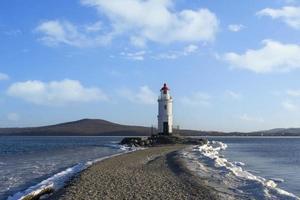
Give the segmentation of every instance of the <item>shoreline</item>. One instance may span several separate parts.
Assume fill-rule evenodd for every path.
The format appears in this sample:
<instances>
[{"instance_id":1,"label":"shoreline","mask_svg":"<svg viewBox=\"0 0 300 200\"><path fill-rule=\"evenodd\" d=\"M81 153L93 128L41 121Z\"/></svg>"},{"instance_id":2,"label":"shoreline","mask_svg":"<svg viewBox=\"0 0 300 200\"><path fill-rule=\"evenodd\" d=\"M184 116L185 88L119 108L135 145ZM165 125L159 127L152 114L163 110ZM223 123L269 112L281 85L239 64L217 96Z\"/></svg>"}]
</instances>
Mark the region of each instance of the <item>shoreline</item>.
<instances>
[{"instance_id":1,"label":"shoreline","mask_svg":"<svg viewBox=\"0 0 300 200\"><path fill-rule=\"evenodd\" d=\"M63 188L56 192L48 198L49 200L60 199L64 200L73 199L200 199L221 199L227 194L222 194L204 183L201 179L186 168L178 153L181 150L187 147L186 145L168 145L166 146L153 147L123 154L95 163L88 168L84 170L72 179Z\"/></svg>"},{"instance_id":2,"label":"shoreline","mask_svg":"<svg viewBox=\"0 0 300 200\"><path fill-rule=\"evenodd\" d=\"M132 149L128 147L121 147L122 150L123 148L123 152L116 153L111 155L105 156L83 163L77 163L77 164L67 168L55 174L54 174L48 178L43 180L37 184L33 185L22 191L17 192L7 197L7 200L37 200L41 198L45 199L52 195L61 190L61 188L66 187L69 183L71 181L77 176L95 164L111 158L135 151L140 149Z\"/></svg>"}]
</instances>

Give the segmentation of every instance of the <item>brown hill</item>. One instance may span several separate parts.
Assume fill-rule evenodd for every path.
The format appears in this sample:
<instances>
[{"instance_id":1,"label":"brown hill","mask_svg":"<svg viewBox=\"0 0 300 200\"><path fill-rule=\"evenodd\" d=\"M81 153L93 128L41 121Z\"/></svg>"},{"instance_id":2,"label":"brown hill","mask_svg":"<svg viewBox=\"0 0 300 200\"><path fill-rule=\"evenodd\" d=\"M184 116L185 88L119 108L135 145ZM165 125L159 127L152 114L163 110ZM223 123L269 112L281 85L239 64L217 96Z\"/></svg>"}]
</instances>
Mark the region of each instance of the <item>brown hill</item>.
<instances>
[{"instance_id":1,"label":"brown hill","mask_svg":"<svg viewBox=\"0 0 300 200\"><path fill-rule=\"evenodd\" d=\"M118 124L103 120L95 119L82 119L82 120L54 125L40 127L20 128L4 128L0 129L0 135L17 135L40 136L93 136L116 136L121 135L119 136L130 135L151 135L151 128L144 127L140 126L130 126Z\"/></svg>"},{"instance_id":2,"label":"brown hill","mask_svg":"<svg viewBox=\"0 0 300 200\"><path fill-rule=\"evenodd\" d=\"M150 127L137 126L123 125L103 120L97 119L83 119L81 120L54 125L39 127L17 128L0 128L0 135L21 136L148 136L152 133L156 133L156 129L152 129L152 131ZM222 134L217 132L209 132L186 130L175 130L173 131L182 135L192 135L196 136L203 135L217 135Z\"/></svg>"}]
</instances>

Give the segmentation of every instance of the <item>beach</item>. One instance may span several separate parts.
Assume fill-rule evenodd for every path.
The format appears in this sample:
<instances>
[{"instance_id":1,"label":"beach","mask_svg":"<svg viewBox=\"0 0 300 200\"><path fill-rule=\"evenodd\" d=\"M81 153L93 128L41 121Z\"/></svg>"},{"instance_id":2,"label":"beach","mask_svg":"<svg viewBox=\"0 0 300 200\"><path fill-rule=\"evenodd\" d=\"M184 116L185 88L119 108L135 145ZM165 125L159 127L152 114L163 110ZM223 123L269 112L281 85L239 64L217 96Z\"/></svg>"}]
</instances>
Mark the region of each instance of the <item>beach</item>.
<instances>
[{"instance_id":1,"label":"beach","mask_svg":"<svg viewBox=\"0 0 300 200\"><path fill-rule=\"evenodd\" d=\"M65 187L50 197L50 199L60 199L64 200L77 199L200 199L204 200L209 199L220 199L220 195L214 189L209 187L196 176L186 169L178 155L177 152L187 147L183 145L171 145L169 146L154 147L125 154L108 159L97 163L85 170L76 177Z\"/></svg>"}]
</instances>

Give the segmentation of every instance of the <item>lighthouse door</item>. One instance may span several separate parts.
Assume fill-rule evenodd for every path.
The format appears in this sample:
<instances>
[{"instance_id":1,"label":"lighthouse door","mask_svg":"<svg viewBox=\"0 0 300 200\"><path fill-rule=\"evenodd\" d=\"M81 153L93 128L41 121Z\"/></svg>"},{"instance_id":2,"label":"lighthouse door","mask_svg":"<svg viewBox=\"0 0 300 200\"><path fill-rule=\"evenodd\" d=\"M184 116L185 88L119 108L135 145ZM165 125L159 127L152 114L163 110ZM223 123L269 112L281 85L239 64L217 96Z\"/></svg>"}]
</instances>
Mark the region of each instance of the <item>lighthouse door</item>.
<instances>
[{"instance_id":1,"label":"lighthouse door","mask_svg":"<svg viewBox=\"0 0 300 200\"><path fill-rule=\"evenodd\" d=\"M164 135L168 135L169 133L169 129L168 122L164 122L163 125L163 131Z\"/></svg>"}]
</instances>

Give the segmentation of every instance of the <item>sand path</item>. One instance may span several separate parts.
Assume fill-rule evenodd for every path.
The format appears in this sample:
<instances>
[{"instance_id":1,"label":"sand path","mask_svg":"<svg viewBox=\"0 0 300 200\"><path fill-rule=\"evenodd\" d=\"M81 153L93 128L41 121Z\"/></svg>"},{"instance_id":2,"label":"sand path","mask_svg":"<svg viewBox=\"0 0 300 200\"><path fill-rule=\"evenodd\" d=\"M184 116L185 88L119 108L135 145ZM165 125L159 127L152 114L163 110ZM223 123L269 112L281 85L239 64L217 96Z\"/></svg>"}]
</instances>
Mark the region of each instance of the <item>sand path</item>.
<instances>
[{"instance_id":1,"label":"sand path","mask_svg":"<svg viewBox=\"0 0 300 200\"><path fill-rule=\"evenodd\" d=\"M182 164L175 151L181 150L185 146L165 146L163 147L155 147L144 150L134 152L111 158L98 163L92 166L83 172L77 177L65 188L51 197L51 199L75 200L117 199L115 200L130 199L147 199L151 200L160 199L170 200L197 199L217 199L212 189L203 185L199 179L188 172Z\"/></svg>"}]
</instances>

